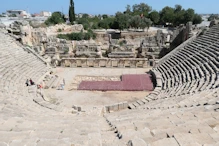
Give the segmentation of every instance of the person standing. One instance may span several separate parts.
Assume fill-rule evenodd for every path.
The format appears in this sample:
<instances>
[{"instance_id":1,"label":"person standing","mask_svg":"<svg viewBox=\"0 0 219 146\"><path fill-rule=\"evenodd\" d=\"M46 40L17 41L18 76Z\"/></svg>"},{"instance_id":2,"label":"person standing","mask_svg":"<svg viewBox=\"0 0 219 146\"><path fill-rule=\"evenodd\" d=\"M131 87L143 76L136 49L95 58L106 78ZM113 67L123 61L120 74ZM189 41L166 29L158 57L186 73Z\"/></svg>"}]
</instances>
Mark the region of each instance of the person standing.
<instances>
[{"instance_id":1,"label":"person standing","mask_svg":"<svg viewBox=\"0 0 219 146\"><path fill-rule=\"evenodd\" d=\"M29 80L27 78L25 85L26 83L26 86L29 86Z\"/></svg>"},{"instance_id":2,"label":"person standing","mask_svg":"<svg viewBox=\"0 0 219 146\"><path fill-rule=\"evenodd\" d=\"M63 83L65 86L65 79L63 77Z\"/></svg>"},{"instance_id":3,"label":"person standing","mask_svg":"<svg viewBox=\"0 0 219 146\"><path fill-rule=\"evenodd\" d=\"M31 78L30 80L30 85L34 85L35 84L32 80Z\"/></svg>"}]
</instances>

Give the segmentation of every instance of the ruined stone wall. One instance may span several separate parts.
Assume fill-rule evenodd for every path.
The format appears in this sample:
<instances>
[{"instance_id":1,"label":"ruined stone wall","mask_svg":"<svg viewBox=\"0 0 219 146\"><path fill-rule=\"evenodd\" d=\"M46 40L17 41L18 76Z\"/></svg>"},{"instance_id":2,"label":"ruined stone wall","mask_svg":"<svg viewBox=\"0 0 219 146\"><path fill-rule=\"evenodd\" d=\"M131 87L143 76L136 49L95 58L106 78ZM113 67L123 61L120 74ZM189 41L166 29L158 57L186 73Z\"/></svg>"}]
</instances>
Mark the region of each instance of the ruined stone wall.
<instances>
[{"instance_id":1,"label":"ruined stone wall","mask_svg":"<svg viewBox=\"0 0 219 146\"><path fill-rule=\"evenodd\" d=\"M174 38L173 38L169 49L163 50L160 55L161 58L176 48L181 44L187 40L191 37L192 37L191 34L192 29L191 31L192 23L190 22L188 22L187 25L180 28L179 27L175 35L174 34Z\"/></svg>"},{"instance_id":2,"label":"ruined stone wall","mask_svg":"<svg viewBox=\"0 0 219 146\"><path fill-rule=\"evenodd\" d=\"M152 63L147 59L141 58L143 59L137 58L132 58L134 59L126 58L120 58L116 59L108 58L68 58L64 59L64 57L61 61L61 66L64 67L97 67L97 68L101 67L105 67L114 68L112 67L119 68L145 68L152 67L149 65L153 64L152 65L154 64Z\"/></svg>"}]
</instances>

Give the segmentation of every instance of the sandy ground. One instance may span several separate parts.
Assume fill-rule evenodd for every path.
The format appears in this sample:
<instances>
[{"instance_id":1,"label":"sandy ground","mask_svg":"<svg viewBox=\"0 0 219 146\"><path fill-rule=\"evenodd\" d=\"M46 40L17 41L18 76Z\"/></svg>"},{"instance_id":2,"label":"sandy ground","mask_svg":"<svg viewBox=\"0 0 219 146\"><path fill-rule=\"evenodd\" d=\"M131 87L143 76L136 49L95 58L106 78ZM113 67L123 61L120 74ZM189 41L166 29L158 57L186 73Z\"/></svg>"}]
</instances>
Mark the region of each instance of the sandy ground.
<instances>
[{"instance_id":1,"label":"sandy ground","mask_svg":"<svg viewBox=\"0 0 219 146\"><path fill-rule=\"evenodd\" d=\"M126 68L128 69L116 68L58 68L54 69L54 74L58 75L61 79L61 81L64 77L66 83L65 90L56 90L54 89L44 90L48 93L52 95L57 99L60 104L66 107L72 107L73 105L80 106L85 109L86 108L98 107L106 105L111 105L115 103L123 102L125 101L130 102L134 101L138 99L141 99L150 93L151 92L143 91L138 92L120 91L109 91L105 92L97 91L85 91L73 90L69 91L69 90L74 79L77 75L90 76L119 76L125 74L143 74L150 70L149 69L135 68Z\"/></svg>"}]
</instances>

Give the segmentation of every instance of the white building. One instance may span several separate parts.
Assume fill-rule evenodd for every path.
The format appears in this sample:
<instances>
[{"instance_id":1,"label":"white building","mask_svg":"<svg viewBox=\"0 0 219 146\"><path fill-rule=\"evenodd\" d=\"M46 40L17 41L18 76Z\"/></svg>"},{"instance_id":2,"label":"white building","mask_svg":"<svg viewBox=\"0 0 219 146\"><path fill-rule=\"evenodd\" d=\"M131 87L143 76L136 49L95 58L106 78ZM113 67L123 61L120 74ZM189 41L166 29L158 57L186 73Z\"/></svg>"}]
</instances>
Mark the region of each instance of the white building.
<instances>
[{"instance_id":1,"label":"white building","mask_svg":"<svg viewBox=\"0 0 219 146\"><path fill-rule=\"evenodd\" d=\"M24 10L7 10L6 14L8 15L6 16L10 16L8 17L13 16L25 18L29 18L30 16L31 15Z\"/></svg>"},{"instance_id":2,"label":"white building","mask_svg":"<svg viewBox=\"0 0 219 146\"><path fill-rule=\"evenodd\" d=\"M52 13L47 11L41 11L40 14L40 16L44 17L48 17L52 16Z\"/></svg>"}]
</instances>

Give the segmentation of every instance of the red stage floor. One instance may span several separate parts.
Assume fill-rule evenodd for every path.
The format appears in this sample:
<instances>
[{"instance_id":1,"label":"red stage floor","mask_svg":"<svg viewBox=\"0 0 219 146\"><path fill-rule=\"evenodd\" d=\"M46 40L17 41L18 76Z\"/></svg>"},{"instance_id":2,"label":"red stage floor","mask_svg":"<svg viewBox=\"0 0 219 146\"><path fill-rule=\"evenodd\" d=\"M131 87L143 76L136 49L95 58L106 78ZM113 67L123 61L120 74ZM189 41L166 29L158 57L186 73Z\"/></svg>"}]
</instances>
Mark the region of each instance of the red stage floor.
<instances>
[{"instance_id":1,"label":"red stage floor","mask_svg":"<svg viewBox=\"0 0 219 146\"><path fill-rule=\"evenodd\" d=\"M78 89L79 90L88 90L105 91L152 91L153 89L153 84L150 78L150 75L146 74L136 74L132 75L123 75L122 77L122 81L82 81L79 86Z\"/></svg>"}]
</instances>

